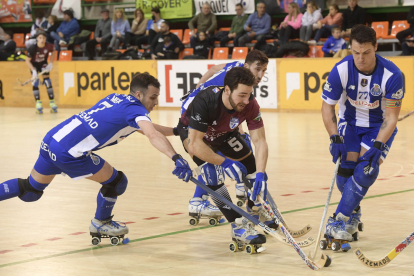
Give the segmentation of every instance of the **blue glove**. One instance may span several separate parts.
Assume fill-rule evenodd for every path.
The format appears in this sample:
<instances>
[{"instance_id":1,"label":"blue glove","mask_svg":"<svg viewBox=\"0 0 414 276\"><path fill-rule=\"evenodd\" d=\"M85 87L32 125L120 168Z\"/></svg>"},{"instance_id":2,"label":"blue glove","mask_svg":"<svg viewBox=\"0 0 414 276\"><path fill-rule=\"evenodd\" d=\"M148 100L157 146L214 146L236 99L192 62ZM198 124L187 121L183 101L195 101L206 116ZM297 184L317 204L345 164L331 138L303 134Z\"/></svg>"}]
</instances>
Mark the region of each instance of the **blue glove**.
<instances>
[{"instance_id":1,"label":"blue glove","mask_svg":"<svg viewBox=\"0 0 414 276\"><path fill-rule=\"evenodd\" d=\"M183 181L188 182L192 176L192 171L188 163L181 155L177 154L175 154L172 158L172 159L175 163L175 167L176 166L172 173L178 177L179 179L183 179Z\"/></svg>"},{"instance_id":2,"label":"blue glove","mask_svg":"<svg viewBox=\"0 0 414 276\"><path fill-rule=\"evenodd\" d=\"M374 168L379 166L379 160L381 156L383 148L384 148L384 143L377 141L375 141L373 146L361 157L361 160L367 161L370 163L370 167ZM371 171L373 170L369 170L369 173L373 172Z\"/></svg>"},{"instance_id":3,"label":"blue glove","mask_svg":"<svg viewBox=\"0 0 414 276\"><path fill-rule=\"evenodd\" d=\"M234 161L227 158L226 157L224 161L221 165L224 169L224 170L229 177L234 180L238 183L243 183L243 175L247 175L247 170L243 164L237 161Z\"/></svg>"},{"instance_id":4,"label":"blue glove","mask_svg":"<svg viewBox=\"0 0 414 276\"><path fill-rule=\"evenodd\" d=\"M330 152L333 158L333 163L336 163L339 157L341 156L342 161L346 161L347 153L346 145L344 144L343 139L341 136L337 135L332 135L330 138L331 142L330 147Z\"/></svg>"},{"instance_id":5,"label":"blue glove","mask_svg":"<svg viewBox=\"0 0 414 276\"><path fill-rule=\"evenodd\" d=\"M252 146L251 143L251 138L249 134L245 133L246 134L241 134L241 136L245 141L248 146L251 150L253 152Z\"/></svg>"},{"instance_id":6,"label":"blue glove","mask_svg":"<svg viewBox=\"0 0 414 276\"><path fill-rule=\"evenodd\" d=\"M255 202L257 198L258 195L260 195L263 200L266 201L267 193L267 184L265 174L261 172L257 173L256 174L255 182L253 186L253 190L251 196L251 200Z\"/></svg>"}]
</instances>

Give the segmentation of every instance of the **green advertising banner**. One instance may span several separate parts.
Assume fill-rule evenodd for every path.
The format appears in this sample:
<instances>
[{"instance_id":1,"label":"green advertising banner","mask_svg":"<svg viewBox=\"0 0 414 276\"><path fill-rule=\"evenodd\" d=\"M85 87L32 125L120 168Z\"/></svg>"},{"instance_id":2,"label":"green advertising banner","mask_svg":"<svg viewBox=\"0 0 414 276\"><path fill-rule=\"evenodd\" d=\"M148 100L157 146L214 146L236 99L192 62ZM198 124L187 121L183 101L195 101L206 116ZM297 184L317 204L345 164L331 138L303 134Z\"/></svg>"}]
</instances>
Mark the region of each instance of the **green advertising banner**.
<instances>
[{"instance_id":1,"label":"green advertising banner","mask_svg":"<svg viewBox=\"0 0 414 276\"><path fill-rule=\"evenodd\" d=\"M157 7L161 10L161 18L165 19L188 18L193 16L193 0L136 0L136 8L140 8L144 11L145 17L151 19L152 16L151 11L152 8Z\"/></svg>"}]
</instances>

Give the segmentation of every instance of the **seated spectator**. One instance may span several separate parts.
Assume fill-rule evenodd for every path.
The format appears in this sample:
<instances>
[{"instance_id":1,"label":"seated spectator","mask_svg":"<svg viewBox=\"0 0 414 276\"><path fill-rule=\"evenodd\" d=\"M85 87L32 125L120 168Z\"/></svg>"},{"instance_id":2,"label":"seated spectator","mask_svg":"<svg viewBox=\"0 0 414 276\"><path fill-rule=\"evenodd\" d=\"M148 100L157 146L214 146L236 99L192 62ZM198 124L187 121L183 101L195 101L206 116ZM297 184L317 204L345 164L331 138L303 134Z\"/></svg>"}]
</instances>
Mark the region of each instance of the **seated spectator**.
<instances>
[{"instance_id":1,"label":"seated spectator","mask_svg":"<svg viewBox=\"0 0 414 276\"><path fill-rule=\"evenodd\" d=\"M168 37L165 37L163 42L164 46L162 51L158 52L157 53L157 59L175 59L171 56L174 54L174 46L172 42L171 41L170 37L166 36Z\"/></svg>"},{"instance_id":2,"label":"seated spectator","mask_svg":"<svg viewBox=\"0 0 414 276\"><path fill-rule=\"evenodd\" d=\"M170 27L168 22L164 21L160 27L160 32L156 35L152 41L151 46L151 55L152 59L158 59L161 57L161 59L178 59L179 53L181 51L184 49L184 46L178 37L174 34L170 32ZM170 41L166 47L164 40L168 36ZM164 57L157 54L160 52L163 53Z\"/></svg>"},{"instance_id":3,"label":"seated spectator","mask_svg":"<svg viewBox=\"0 0 414 276\"><path fill-rule=\"evenodd\" d=\"M202 8L202 12L201 12L194 17L189 21L188 25L192 33L192 35L190 38L190 44L193 49L198 38L198 33L203 31L206 35L206 37L209 42L210 36L214 35L214 33L217 27L217 23L216 16L212 13L210 9L210 5L207 2L203 4ZM197 28L197 33L195 32L195 28Z\"/></svg>"},{"instance_id":4,"label":"seated spectator","mask_svg":"<svg viewBox=\"0 0 414 276\"><path fill-rule=\"evenodd\" d=\"M109 47L108 46L108 51L116 50L119 49L119 45L124 42L125 36L126 33L130 31L130 25L127 19L123 9L116 9L111 24L111 34L112 36Z\"/></svg>"},{"instance_id":5,"label":"seated spectator","mask_svg":"<svg viewBox=\"0 0 414 276\"><path fill-rule=\"evenodd\" d=\"M14 54L16 50L16 44L12 39L13 35L12 31L8 30L7 29L4 33L4 41L0 41L0 61L7 61L7 58Z\"/></svg>"},{"instance_id":6,"label":"seated spectator","mask_svg":"<svg viewBox=\"0 0 414 276\"><path fill-rule=\"evenodd\" d=\"M97 44L101 44L101 50L103 54L107 51L107 47L110 42L112 37L111 30L111 20L109 17L109 10L105 8L101 12L101 19L99 19L95 28L94 38L86 42L85 48L85 52L87 55L89 60L93 60L95 53L95 48Z\"/></svg>"},{"instance_id":7,"label":"seated spectator","mask_svg":"<svg viewBox=\"0 0 414 276\"><path fill-rule=\"evenodd\" d=\"M407 20L410 25L410 26L408 29L404 30L401 31L396 34L396 38L399 40L400 44L403 44L404 41L407 36L412 36L414 33L414 7L412 7L409 12L407 16Z\"/></svg>"},{"instance_id":8,"label":"seated spectator","mask_svg":"<svg viewBox=\"0 0 414 276\"><path fill-rule=\"evenodd\" d=\"M279 31L279 42L281 45L288 42L289 40L290 39L299 38L300 26L301 28L302 20L302 13L300 12L298 4L297 4L293 2L288 5L288 14L285 18L283 22L281 23Z\"/></svg>"},{"instance_id":9,"label":"seated spectator","mask_svg":"<svg viewBox=\"0 0 414 276\"><path fill-rule=\"evenodd\" d=\"M414 38L407 38L409 39L405 39L405 40L402 44L402 56L409 56L414 54Z\"/></svg>"},{"instance_id":10,"label":"seated spectator","mask_svg":"<svg viewBox=\"0 0 414 276\"><path fill-rule=\"evenodd\" d=\"M365 25L366 23L366 15L365 11L362 7L358 6L358 0L348 0L348 9L343 13L343 17L342 28L341 37L349 37L351 32L352 27L357 24L361 24Z\"/></svg>"},{"instance_id":11,"label":"seated spectator","mask_svg":"<svg viewBox=\"0 0 414 276\"><path fill-rule=\"evenodd\" d=\"M250 15L245 24L243 29L248 32L242 36L238 40L238 45L241 47L245 47L247 43L255 39L258 41L254 46L254 49L259 49L261 45L266 44L266 35L269 31L271 26L271 19L269 15L265 11L265 3L259 2L256 6L256 12Z\"/></svg>"},{"instance_id":12,"label":"seated spectator","mask_svg":"<svg viewBox=\"0 0 414 276\"><path fill-rule=\"evenodd\" d=\"M125 41L122 49L126 49L131 47L131 45L136 45L136 41L138 38L145 37L145 35L148 23L149 20L144 17L144 13L142 9L138 7L135 11L135 18L132 22L131 32L127 32L125 36Z\"/></svg>"},{"instance_id":13,"label":"seated spectator","mask_svg":"<svg viewBox=\"0 0 414 276\"><path fill-rule=\"evenodd\" d=\"M307 3L307 10L304 14L302 18L302 25L300 29L300 40L304 42L305 42L309 41L312 35L318 21L323 19L321 12L321 10L318 6L314 1L311 1Z\"/></svg>"},{"instance_id":14,"label":"seated spectator","mask_svg":"<svg viewBox=\"0 0 414 276\"><path fill-rule=\"evenodd\" d=\"M326 38L330 36L332 32L332 28L335 27L342 28L342 13L339 12L339 8L338 5L334 4L329 7L329 13L323 20L319 20L317 23L317 27L318 31L317 31L315 36L314 41L309 41L310 43L314 43L318 42L321 38Z\"/></svg>"},{"instance_id":15,"label":"seated spectator","mask_svg":"<svg viewBox=\"0 0 414 276\"><path fill-rule=\"evenodd\" d=\"M225 47L227 43L231 40L233 40L234 47L238 47L238 41L241 36L245 33L244 29L244 25L248 19L248 15L244 13L244 10L242 4L238 3L235 8L237 15L233 18L230 30L228 35L220 39L220 47Z\"/></svg>"},{"instance_id":16,"label":"seated spectator","mask_svg":"<svg viewBox=\"0 0 414 276\"><path fill-rule=\"evenodd\" d=\"M189 55L184 57L183 59L208 59L208 57L210 49L210 44L208 40L207 42L206 36L204 32L199 32L199 36L198 39L195 44L196 44L194 50L193 55Z\"/></svg>"},{"instance_id":17,"label":"seated spectator","mask_svg":"<svg viewBox=\"0 0 414 276\"><path fill-rule=\"evenodd\" d=\"M306 0L276 0L277 4L280 8L281 11L280 12L284 13L288 13L288 7L291 2L297 3L300 10L306 4Z\"/></svg>"},{"instance_id":18,"label":"seated spectator","mask_svg":"<svg viewBox=\"0 0 414 276\"><path fill-rule=\"evenodd\" d=\"M47 36L47 42L53 44L54 40L52 36L51 37L51 32L56 32L58 27L59 27L60 23L59 24L57 16L53 15L50 15L48 18L48 26L46 30L45 28L45 32Z\"/></svg>"},{"instance_id":19,"label":"seated spectator","mask_svg":"<svg viewBox=\"0 0 414 276\"><path fill-rule=\"evenodd\" d=\"M45 31L48 27L48 22L44 16L43 12L37 9L35 14L36 18L35 21L31 28L30 35L30 39L26 40L25 43L26 48L28 48L32 45L36 44L36 40L37 32L40 31Z\"/></svg>"},{"instance_id":20,"label":"seated spectator","mask_svg":"<svg viewBox=\"0 0 414 276\"><path fill-rule=\"evenodd\" d=\"M154 9L153 7L151 11L152 15L152 20L148 20L145 36L137 37L135 41L135 46L136 44L138 48L141 48L143 44L147 44L151 45L152 41L156 35L160 32L161 23L165 21L160 16L160 12L159 8L155 7Z\"/></svg>"},{"instance_id":21,"label":"seated spectator","mask_svg":"<svg viewBox=\"0 0 414 276\"><path fill-rule=\"evenodd\" d=\"M342 38L341 37L341 31L338 27L334 27L333 29L332 27L332 36L330 36L324 44L322 48L322 50L324 53L324 57L332 57L340 50L346 49L346 41Z\"/></svg>"},{"instance_id":22,"label":"seated spectator","mask_svg":"<svg viewBox=\"0 0 414 276\"><path fill-rule=\"evenodd\" d=\"M73 18L73 11L69 9L64 11L64 20L57 29L56 32L51 32L51 35L54 40L55 48L55 50L59 53L60 49L60 45L66 45L70 41L70 37L74 35L79 33L80 29L79 25L77 20Z\"/></svg>"},{"instance_id":23,"label":"seated spectator","mask_svg":"<svg viewBox=\"0 0 414 276\"><path fill-rule=\"evenodd\" d=\"M5 40L4 36L5 34L4 30L0 27L0 41L4 41Z\"/></svg>"}]
</instances>

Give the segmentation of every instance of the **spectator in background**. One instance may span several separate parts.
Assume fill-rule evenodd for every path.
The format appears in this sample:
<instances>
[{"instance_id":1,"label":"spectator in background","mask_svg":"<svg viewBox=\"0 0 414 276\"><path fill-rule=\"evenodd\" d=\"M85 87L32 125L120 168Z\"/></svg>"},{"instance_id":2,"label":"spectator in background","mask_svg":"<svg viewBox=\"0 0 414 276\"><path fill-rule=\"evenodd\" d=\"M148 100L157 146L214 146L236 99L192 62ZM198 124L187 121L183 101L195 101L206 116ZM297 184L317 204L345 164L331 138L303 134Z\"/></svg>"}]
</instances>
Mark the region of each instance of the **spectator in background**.
<instances>
[{"instance_id":1,"label":"spectator in background","mask_svg":"<svg viewBox=\"0 0 414 276\"><path fill-rule=\"evenodd\" d=\"M57 16L53 15L50 15L48 18L48 27L45 31L45 32L47 36L47 42L53 44L54 40L52 36L51 37L51 32L56 32L59 25Z\"/></svg>"},{"instance_id":2,"label":"spectator in background","mask_svg":"<svg viewBox=\"0 0 414 276\"><path fill-rule=\"evenodd\" d=\"M402 44L402 56L409 56L414 54L414 38L407 38Z\"/></svg>"},{"instance_id":3,"label":"spectator in background","mask_svg":"<svg viewBox=\"0 0 414 276\"><path fill-rule=\"evenodd\" d=\"M125 36L126 33L130 31L130 25L126 17L123 9L116 9L111 24L111 34L112 36L109 47L108 46L108 51L117 50L119 47L120 43L124 42Z\"/></svg>"},{"instance_id":4,"label":"spectator in background","mask_svg":"<svg viewBox=\"0 0 414 276\"><path fill-rule=\"evenodd\" d=\"M145 37L145 35L148 23L149 20L144 17L144 13L142 9L141 8L137 8L134 13L135 17L135 18L132 22L131 32L127 32L125 36L125 40L123 48L124 50L132 46L130 45L136 45L136 41L138 38Z\"/></svg>"},{"instance_id":5,"label":"spectator in background","mask_svg":"<svg viewBox=\"0 0 414 276\"><path fill-rule=\"evenodd\" d=\"M151 45L154 38L160 31L161 25L163 21L165 20L160 17L160 12L159 8L155 7L154 9L153 7L151 11L152 15L152 20L149 20L147 24L146 33L145 31L145 36L136 38L135 44L140 48L142 44L147 44Z\"/></svg>"},{"instance_id":6,"label":"spectator in background","mask_svg":"<svg viewBox=\"0 0 414 276\"><path fill-rule=\"evenodd\" d=\"M298 4L294 3L290 3L288 7L288 14L285 18L283 22L281 23L279 33L279 43L282 44L287 43L290 39L299 38L300 26L301 28L302 20L302 13L300 12Z\"/></svg>"},{"instance_id":7,"label":"spectator in background","mask_svg":"<svg viewBox=\"0 0 414 276\"><path fill-rule=\"evenodd\" d=\"M206 36L204 32L199 32L198 35L198 40L196 41L194 50L193 55L189 55L184 57L184 59L208 59L208 55L210 50L210 44L208 40L207 42Z\"/></svg>"},{"instance_id":8,"label":"spectator in background","mask_svg":"<svg viewBox=\"0 0 414 276\"><path fill-rule=\"evenodd\" d=\"M361 24L365 25L366 23L366 15L365 11L362 7L358 6L358 0L348 0L348 9L344 11L343 16L342 28L341 37L349 37L351 32L352 27L357 24Z\"/></svg>"},{"instance_id":9,"label":"spectator in background","mask_svg":"<svg viewBox=\"0 0 414 276\"><path fill-rule=\"evenodd\" d=\"M64 20L57 29L56 32L51 32L51 35L54 40L55 48L55 50L59 53L61 44L62 45L66 45L70 41L70 37L74 35L79 33L80 29L78 22L76 19L74 19L73 11L69 9L64 11Z\"/></svg>"},{"instance_id":10,"label":"spectator in background","mask_svg":"<svg viewBox=\"0 0 414 276\"><path fill-rule=\"evenodd\" d=\"M245 47L247 43L255 39L258 41L254 46L254 49L259 49L261 45L266 44L266 35L269 31L271 26L271 19L269 15L265 11L265 3L259 2L256 6L256 13L251 14L244 25L244 30L248 32L239 38L238 43L240 47Z\"/></svg>"},{"instance_id":11,"label":"spectator in background","mask_svg":"<svg viewBox=\"0 0 414 276\"><path fill-rule=\"evenodd\" d=\"M44 16L44 14L42 11L38 10L37 10L35 14L36 18L34 23L31 28L30 35L30 39L26 40L25 43L26 48L28 48L32 45L36 44L37 43L36 40L37 32L40 31L45 31L49 26L48 27L48 22Z\"/></svg>"},{"instance_id":12,"label":"spectator in background","mask_svg":"<svg viewBox=\"0 0 414 276\"><path fill-rule=\"evenodd\" d=\"M414 7L412 7L409 12L407 16L407 20L410 25L410 26L408 29L404 30L401 31L396 34L396 38L399 40L400 44L402 44L407 36L412 36L414 33Z\"/></svg>"},{"instance_id":13,"label":"spectator in background","mask_svg":"<svg viewBox=\"0 0 414 276\"><path fill-rule=\"evenodd\" d=\"M184 46L178 37L174 34L170 32L170 27L168 21L163 21L160 27L160 32L156 35L152 41L151 46L151 55L152 59L157 59L160 57L159 52L163 53L165 56L161 59L178 59L179 53L181 51L184 49ZM164 40L168 36L170 41L166 48Z\"/></svg>"},{"instance_id":14,"label":"spectator in background","mask_svg":"<svg viewBox=\"0 0 414 276\"><path fill-rule=\"evenodd\" d=\"M288 8L289 4L293 2L294 3L298 4L299 9L303 7L306 3L306 0L276 0L278 5L279 5L280 9L284 11L282 12L288 13Z\"/></svg>"},{"instance_id":15,"label":"spectator in background","mask_svg":"<svg viewBox=\"0 0 414 276\"><path fill-rule=\"evenodd\" d=\"M307 3L307 10L304 14L302 18L302 25L300 29L300 40L304 42L305 42L309 41L312 35L318 21L323 19L321 12L321 10L318 6L314 1L311 1Z\"/></svg>"},{"instance_id":16,"label":"spectator in background","mask_svg":"<svg viewBox=\"0 0 414 276\"><path fill-rule=\"evenodd\" d=\"M238 39L245 33L244 29L244 25L248 19L248 15L244 14L244 10L242 4L238 3L235 8L236 12L237 15L233 18L230 30L228 35L220 39L220 47L225 47L226 44L231 40L233 40L234 47L238 47Z\"/></svg>"},{"instance_id":17,"label":"spectator in background","mask_svg":"<svg viewBox=\"0 0 414 276\"><path fill-rule=\"evenodd\" d=\"M339 8L338 5L334 4L329 7L329 13L324 19L317 22L317 27L318 31L317 31L315 36L314 41L309 41L310 43L314 43L318 42L321 38L326 38L330 36L332 32L332 28L337 27L341 29L342 27L342 13L339 12Z\"/></svg>"},{"instance_id":18,"label":"spectator in background","mask_svg":"<svg viewBox=\"0 0 414 276\"><path fill-rule=\"evenodd\" d=\"M101 47L102 53L106 53L107 47L111 40L112 35L111 32L111 20L109 17L109 10L105 8L101 12L101 19L99 19L95 28L94 37L94 38L86 42L85 48L85 52L87 55L89 60L93 60L95 58L93 58L95 54L95 48L97 44L101 44Z\"/></svg>"},{"instance_id":19,"label":"spectator in background","mask_svg":"<svg viewBox=\"0 0 414 276\"><path fill-rule=\"evenodd\" d=\"M337 27L333 27L332 30L332 36L330 36L324 44L322 48L322 50L324 53L324 57L332 57L340 50L346 49L346 41L342 38L341 37L341 30Z\"/></svg>"},{"instance_id":20,"label":"spectator in background","mask_svg":"<svg viewBox=\"0 0 414 276\"><path fill-rule=\"evenodd\" d=\"M203 32L206 34L206 38L209 42L209 37L210 35L214 35L214 31L216 30L217 26L217 22L216 17L210 10L210 6L207 2L205 3L204 3L202 7L202 11L189 21L188 25L192 33L192 35L190 39L190 44L193 49L197 40L198 34L199 32ZM197 27L197 32L196 34L195 30L196 27ZM195 28L194 24L198 25L196 26Z\"/></svg>"},{"instance_id":21,"label":"spectator in background","mask_svg":"<svg viewBox=\"0 0 414 276\"><path fill-rule=\"evenodd\" d=\"M7 58L14 54L16 50L16 44L12 39L13 35L12 31L9 30L5 30L7 31L4 31L4 41L0 41L0 61L7 61Z\"/></svg>"},{"instance_id":22,"label":"spectator in background","mask_svg":"<svg viewBox=\"0 0 414 276\"><path fill-rule=\"evenodd\" d=\"M0 27L0 41L4 41L5 40L5 36L4 38L5 34L4 30Z\"/></svg>"}]
</instances>

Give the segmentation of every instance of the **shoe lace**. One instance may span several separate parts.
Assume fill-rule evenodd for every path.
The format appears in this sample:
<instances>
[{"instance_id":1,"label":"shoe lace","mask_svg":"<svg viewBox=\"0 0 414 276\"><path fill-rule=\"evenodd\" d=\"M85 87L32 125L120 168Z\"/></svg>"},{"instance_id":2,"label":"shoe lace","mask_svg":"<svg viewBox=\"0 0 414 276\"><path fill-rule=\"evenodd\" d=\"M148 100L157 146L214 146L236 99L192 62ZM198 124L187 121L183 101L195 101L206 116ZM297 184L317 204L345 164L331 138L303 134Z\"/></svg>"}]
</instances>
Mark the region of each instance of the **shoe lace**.
<instances>
[{"instance_id":1,"label":"shoe lace","mask_svg":"<svg viewBox=\"0 0 414 276\"><path fill-rule=\"evenodd\" d=\"M360 215L361 217L360 213L353 213L350 215L349 224L350 224L355 221L358 222L360 222Z\"/></svg>"},{"instance_id":2,"label":"shoe lace","mask_svg":"<svg viewBox=\"0 0 414 276\"><path fill-rule=\"evenodd\" d=\"M255 229L252 223L246 219L243 219L243 227L248 235L250 236L251 235L257 235L258 233Z\"/></svg>"},{"instance_id":3,"label":"shoe lace","mask_svg":"<svg viewBox=\"0 0 414 276\"><path fill-rule=\"evenodd\" d=\"M345 228L345 222L343 221L337 221L335 220L332 224L333 227L340 230L346 231Z\"/></svg>"},{"instance_id":4,"label":"shoe lace","mask_svg":"<svg viewBox=\"0 0 414 276\"><path fill-rule=\"evenodd\" d=\"M108 225L110 227L118 229L121 227L125 227L126 225L125 223L117 221L113 221L112 219L114 215L113 215L108 218L108 219L101 221L102 223L102 225L100 226L95 225L92 221L92 223L97 230L98 234L100 233L100 230L103 226ZM122 224L124 225L121 225Z\"/></svg>"}]
</instances>

